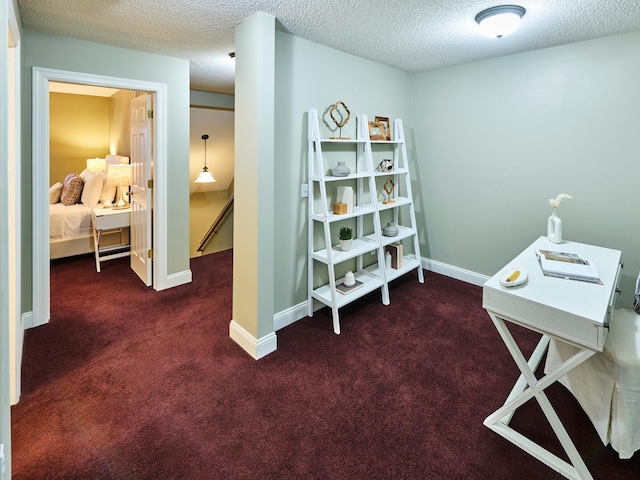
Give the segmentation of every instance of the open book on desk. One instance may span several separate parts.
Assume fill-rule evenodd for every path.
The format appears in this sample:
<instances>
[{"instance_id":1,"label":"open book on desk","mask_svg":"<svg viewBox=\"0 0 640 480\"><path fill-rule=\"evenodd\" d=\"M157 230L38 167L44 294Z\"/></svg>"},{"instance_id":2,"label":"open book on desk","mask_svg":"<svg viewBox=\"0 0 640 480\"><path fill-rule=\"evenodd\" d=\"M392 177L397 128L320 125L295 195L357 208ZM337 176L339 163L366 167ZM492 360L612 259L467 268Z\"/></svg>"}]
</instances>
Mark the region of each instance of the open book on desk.
<instances>
[{"instance_id":1,"label":"open book on desk","mask_svg":"<svg viewBox=\"0 0 640 480\"><path fill-rule=\"evenodd\" d=\"M593 283L602 284L596 268L594 264L588 260L581 258L578 254L546 250L536 250L536 254L538 258L543 274L548 276L588 282Z\"/></svg>"}]
</instances>

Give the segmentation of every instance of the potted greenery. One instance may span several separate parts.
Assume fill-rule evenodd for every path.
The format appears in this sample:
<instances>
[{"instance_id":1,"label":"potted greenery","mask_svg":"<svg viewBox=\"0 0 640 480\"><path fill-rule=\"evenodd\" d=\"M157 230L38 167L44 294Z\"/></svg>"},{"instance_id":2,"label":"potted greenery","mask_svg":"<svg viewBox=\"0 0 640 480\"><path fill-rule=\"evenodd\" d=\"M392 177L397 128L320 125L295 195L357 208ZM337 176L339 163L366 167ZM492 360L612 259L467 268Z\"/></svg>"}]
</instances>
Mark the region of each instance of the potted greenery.
<instances>
[{"instance_id":1,"label":"potted greenery","mask_svg":"<svg viewBox=\"0 0 640 480\"><path fill-rule=\"evenodd\" d=\"M345 251L349 251L351 247L353 236L353 232L351 228L347 227L341 227L339 231L339 236L340 246L341 250Z\"/></svg>"}]
</instances>

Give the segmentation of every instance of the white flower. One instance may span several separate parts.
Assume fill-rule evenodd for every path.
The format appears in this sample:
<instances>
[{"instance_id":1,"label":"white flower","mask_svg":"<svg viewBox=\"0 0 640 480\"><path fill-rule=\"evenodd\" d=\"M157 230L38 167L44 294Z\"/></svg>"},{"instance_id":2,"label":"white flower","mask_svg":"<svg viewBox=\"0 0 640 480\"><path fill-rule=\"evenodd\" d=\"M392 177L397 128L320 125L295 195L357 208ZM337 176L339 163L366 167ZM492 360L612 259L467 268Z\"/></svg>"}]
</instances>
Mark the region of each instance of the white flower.
<instances>
[{"instance_id":1,"label":"white flower","mask_svg":"<svg viewBox=\"0 0 640 480\"><path fill-rule=\"evenodd\" d=\"M554 208L558 208L562 200L562 199L567 198L571 199L573 197L569 195L564 193L560 193L555 199L549 199L549 204Z\"/></svg>"}]
</instances>

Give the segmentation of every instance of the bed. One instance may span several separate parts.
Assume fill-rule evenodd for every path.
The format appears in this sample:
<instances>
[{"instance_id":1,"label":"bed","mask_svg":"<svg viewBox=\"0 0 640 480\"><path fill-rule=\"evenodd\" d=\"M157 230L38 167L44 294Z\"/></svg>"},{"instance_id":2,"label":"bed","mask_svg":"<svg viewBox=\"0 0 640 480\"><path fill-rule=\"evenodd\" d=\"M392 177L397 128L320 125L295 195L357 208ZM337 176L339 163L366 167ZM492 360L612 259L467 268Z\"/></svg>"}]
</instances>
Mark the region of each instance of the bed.
<instances>
[{"instance_id":1,"label":"bed","mask_svg":"<svg viewBox=\"0 0 640 480\"><path fill-rule=\"evenodd\" d=\"M102 170L91 171L88 167L78 175L70 174L65 178L64 182L58 182L51 187L49 194L50 259L58 259L78 255L93 253L94 247L92 225L92 209L99 204L113 202L115 195L115 186L106 185L106 172ZM121 242L121 235L117 232L103 234L101 245L117 244ZM106 155L105 160L106 166L113 164L129 163L129 157L117 155ZM77 201L70 204L71 197L77 195ZM75 186L66 187L71 181ZM77 176L80 180L73 178Z\"/></svg>"}]
</instances>

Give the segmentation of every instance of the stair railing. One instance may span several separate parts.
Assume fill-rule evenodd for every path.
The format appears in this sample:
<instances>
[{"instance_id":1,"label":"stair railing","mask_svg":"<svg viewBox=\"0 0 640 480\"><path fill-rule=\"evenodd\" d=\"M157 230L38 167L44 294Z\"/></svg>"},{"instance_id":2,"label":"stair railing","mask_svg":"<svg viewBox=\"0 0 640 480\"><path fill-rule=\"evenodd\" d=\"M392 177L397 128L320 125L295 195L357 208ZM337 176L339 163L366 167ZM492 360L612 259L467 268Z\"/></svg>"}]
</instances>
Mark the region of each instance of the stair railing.
<instances>
[{"instance_id":1,"label":"stair railing","mask_svg":"<svg viewBox=\"0 0 640 480\"><path fill-rule=\"evenodd\" d=\"M217 232L218 227L222 221L226 214L230 209L233 204L234 198L234 193L229 198L221 211L203 238L197 250L199 252L204 251L205 247Z\"/></svg>"}]
</instances>

